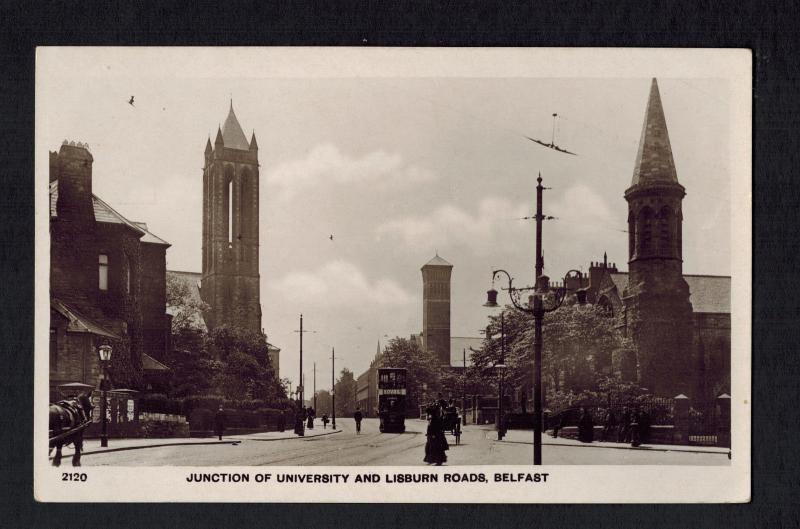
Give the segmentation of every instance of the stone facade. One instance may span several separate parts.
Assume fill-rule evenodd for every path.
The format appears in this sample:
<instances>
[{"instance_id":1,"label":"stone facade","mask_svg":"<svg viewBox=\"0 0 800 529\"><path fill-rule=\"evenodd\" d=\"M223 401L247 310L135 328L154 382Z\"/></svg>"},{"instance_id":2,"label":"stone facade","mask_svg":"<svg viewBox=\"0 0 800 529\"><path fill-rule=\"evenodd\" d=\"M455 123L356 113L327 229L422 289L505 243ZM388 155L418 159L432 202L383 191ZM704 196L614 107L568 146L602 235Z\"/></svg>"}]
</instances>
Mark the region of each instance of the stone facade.
<instances>
[{"instance_id":1,"label":"stone facade","mask_svg":"<svg viewBox=\"0 0 800 529\"><path fill-rule=\"evenodd\" d=\"M211 307L204 320L210 329L225 324L237 325L257 332L261 331L260 283L259 268L259 178L258 151L255 134L248 143L231 106L224 128L218 130L213 148L209 139L206 146L203 179L202 276L201 297Z\"/></svg>"},{"instance_id":2,"label":"stone facade","mask_svg":"<svg viewBox=\"0 0 800 529\"><path fill-rule=\"evenodd\" d=\"M92 155L85 145L65 142L57 153L50 152L50 230L51 250L50 283L51 304L50 377L51 396L56 396L55 387L61 383L78 382L94 385L98 379L98 346L107 341L113 348L111 371L122 384L144 390L142 355L164 356L168 341L168 321L165 311L165 266L167 243L149 232L144 224L129 221L92 193Z\"/></svg>"}]
</instances>

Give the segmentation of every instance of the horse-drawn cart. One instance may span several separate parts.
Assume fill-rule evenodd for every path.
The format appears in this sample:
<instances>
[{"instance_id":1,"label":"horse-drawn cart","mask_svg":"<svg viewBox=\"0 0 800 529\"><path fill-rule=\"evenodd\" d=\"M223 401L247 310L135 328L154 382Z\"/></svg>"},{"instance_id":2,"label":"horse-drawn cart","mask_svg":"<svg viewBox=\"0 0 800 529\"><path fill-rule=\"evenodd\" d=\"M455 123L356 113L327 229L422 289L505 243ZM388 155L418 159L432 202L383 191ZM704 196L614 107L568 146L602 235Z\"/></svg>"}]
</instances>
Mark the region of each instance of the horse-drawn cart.
<instances>
[{"instance_id":1,"label":"horse-drawn cart","mask_svg":"<svg viewBox=\"0 0 800 529\"><path fill-rule=\"evenodd\" d=\"M445 431L450 433L455 437L456 445L460 444L461 428L462 419L457 408L453 406L445 408L443 415L443 428Z\"/></svg>"}]
</instances>

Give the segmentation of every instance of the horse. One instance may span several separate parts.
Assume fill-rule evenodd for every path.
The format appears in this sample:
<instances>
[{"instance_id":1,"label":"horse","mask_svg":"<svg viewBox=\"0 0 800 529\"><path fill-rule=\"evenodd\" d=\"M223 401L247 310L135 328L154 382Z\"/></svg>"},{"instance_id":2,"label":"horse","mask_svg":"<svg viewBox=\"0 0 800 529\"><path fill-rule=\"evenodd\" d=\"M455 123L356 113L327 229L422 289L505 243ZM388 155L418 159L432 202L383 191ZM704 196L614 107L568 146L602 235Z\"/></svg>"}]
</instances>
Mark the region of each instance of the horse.
<instances>
[{"instance_id":1,"label":"horse","mask_svg":"<svg viewBox=\"0 0 800 529\"><path fill-rule=\"evenodd\" d=\"M63 400L56 403L51 403L49 407L49 452L56 448L56 453L53 460L53 466L59 467L61 463L63 445L73 444L75 449L72 461L72 466L81 466L80 462L84 430L90 426L92 421L91 413L93 408L91 401L85 393L79 396Z\"/></svg>"}]
</instances>

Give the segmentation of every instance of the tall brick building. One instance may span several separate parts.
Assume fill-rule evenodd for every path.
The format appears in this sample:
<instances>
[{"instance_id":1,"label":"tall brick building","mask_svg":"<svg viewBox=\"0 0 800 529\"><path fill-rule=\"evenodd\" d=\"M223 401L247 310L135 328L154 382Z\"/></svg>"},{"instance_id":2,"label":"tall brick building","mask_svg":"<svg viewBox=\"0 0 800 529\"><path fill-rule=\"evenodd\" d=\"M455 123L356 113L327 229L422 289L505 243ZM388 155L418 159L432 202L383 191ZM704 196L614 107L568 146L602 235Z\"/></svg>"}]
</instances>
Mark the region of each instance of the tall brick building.
<instances>
[{"instance_id":1,"label":"tall brick building","mask_svg":"<svg viewBox=\"0 0 800 529\"><path fill-rule=\"evenodd\" d=\"M453 265L437 255L428 262L421 268L423 283L423 329L421 335L423 348L434 352L442 365L450 365L450 282Z\"/></svg>"},{"instance_id":2,"label":"tall brick building","mask_svg":"<svg viewBox=\"0 0 800 529\"><path fill-rule=\"evenodd\" d=\"M112 371L116 373L115 383L142 390L167 369L161 362L169 345L169 320L166 314L165 259L169 244L149 231L144 223L130 221L92 193L92 173L93 157L85 144L65 141L58 152L50 152L50 303L50 380L51 398L58 397L56 388L59 384L77 382L94 385L99 381L98 347L105 342L113 346Z\"/></svg>"},{"instance_id":3,"label":"tall brick building","mask_svg":"<svg viewBox=\"0 0 800 529\"><path fill-rule=\"evenodd\" d=\"M204 320L210 329L222 324L235 324L258 333L261 329L260 280L259 273L259 179L258 148L254 132L249 143L235 115L232 104L223 127L218 130L213 146L208 138L204 154L203 191L202 265L201 294L203 301L211 307Z\"/></svg>"}]
</instances>

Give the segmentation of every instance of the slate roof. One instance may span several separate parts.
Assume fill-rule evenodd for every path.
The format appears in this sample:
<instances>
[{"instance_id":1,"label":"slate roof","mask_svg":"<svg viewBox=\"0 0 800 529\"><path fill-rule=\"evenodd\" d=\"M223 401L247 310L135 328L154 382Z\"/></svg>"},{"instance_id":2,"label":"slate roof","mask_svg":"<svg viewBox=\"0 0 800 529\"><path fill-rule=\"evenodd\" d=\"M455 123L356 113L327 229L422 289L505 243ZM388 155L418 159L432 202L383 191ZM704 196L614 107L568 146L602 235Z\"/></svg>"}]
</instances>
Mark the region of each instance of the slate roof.
<instances>
[{"instance_id":1,"label":"slate roof","mask_svg":"<svg viewBox=\"0 0 800 529\"><path fill-rule=\"evenodd\" d=\"M660 183L667 183L678 184L678 180L669 138L667 127L656 79L652 78L651 88L644 119L632 180L632 186Z\"/></svg>"},{"instance_id":2,"label":"slate roof","mask_svg":"<svg viewBox=\"0 0 800 529\"><path fill-rule=\"evenodd\" d=\"M224 145L224 147L242 150L249 150L250 146L233 110L232 101L231 102L229 113L222 127L222 134Z\"/></svg>"},{"instance_id":3,"label":"slate roof","mask_svg":"<svg viewBox=\"0 0 800 529\"><path fill-rule=\"evenodd\" d=\"M690 290L690 299L695 313L731 313L731 276L697 275L685 275L684 276ZM610 273L611 278L616 286L618 294L621 296L628 283L628 273Z\"/></svg>"},{"instance_id":4,"label":"slate roof","mask_svg":"<svg viewBox=\"0 0 800 529\"><path fill-rule=\"evenodd\" d=\"M102 336L116 340L121 340L121 337L105 328L100 324L81 314L75 309L57 298L51 298L50 302L51 308L63 316L68 320L67 332L76 333L87 333Z\"/></svg>"},{"instance_id":5,"label":"slate roof","mask_svg":"<svg viewBox=\"0 0 800 529\"><path fill-rule=\"evenodd\" d=\"M93 194L92 197L94 214L96 222L108 223L125 225L141 235L140 241L143 242L169 246L171 244L149 231L146 224L142 222L136 222L128 220L100 198ZM50 207L50 218L57 218L58 181L56 180L49 183Z\"/></svg>"},{"instance_id":6,"label":"slate roof","mask_svg":"<svg viewBox=\"0 0 800 529\"><path fill-rule=\"evenodd\" d=\"M452 267L453 265L440 257L437 253L434 258L427 262L424 266L443 266Z\"/></svg>"},{"instance_id":7,"label":"slate roof","mask_svg":"<svg viewBox=\"0 0 800 529\"><path fill-rule=\"evenodd\" d=\"M152 357L146 353L142 353L142 366L143 370L150 371L168 371L171 369L165 365Z\"/></svg>"}]
</instances>

